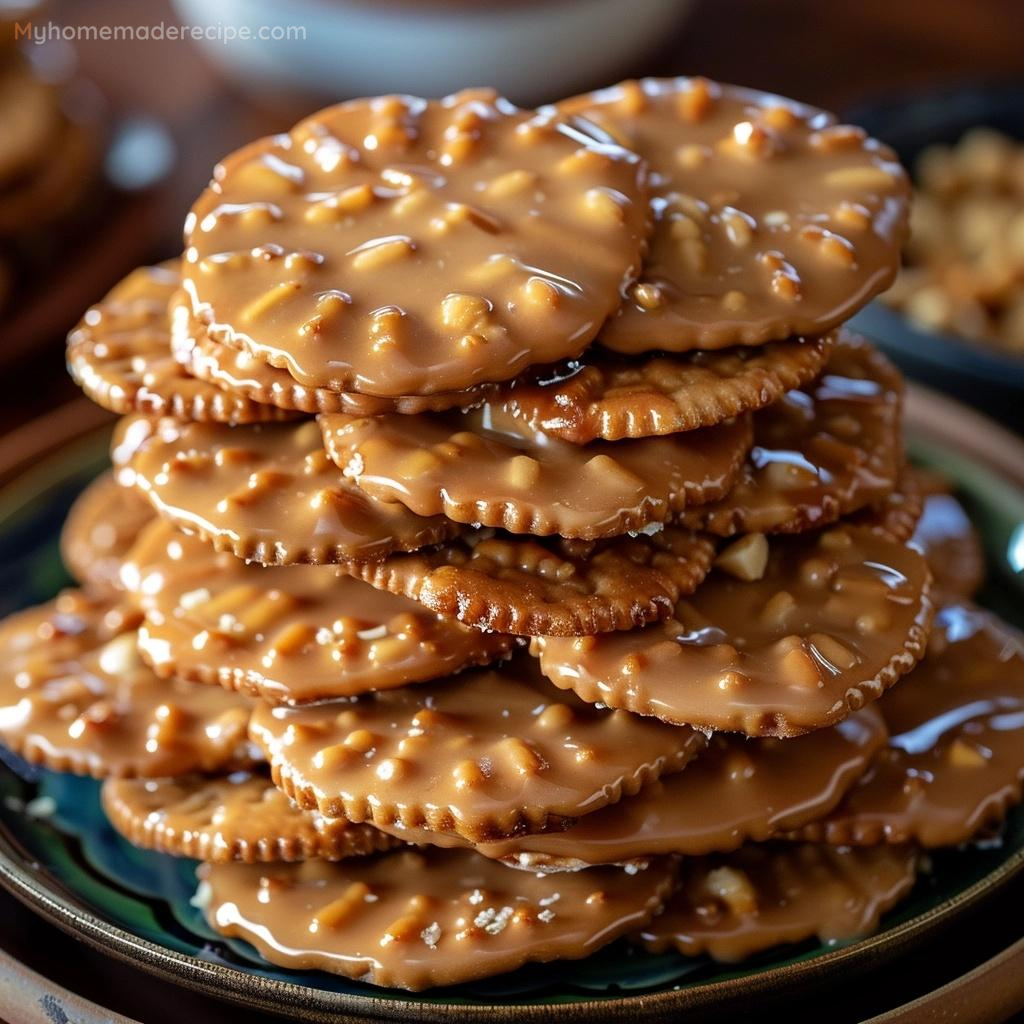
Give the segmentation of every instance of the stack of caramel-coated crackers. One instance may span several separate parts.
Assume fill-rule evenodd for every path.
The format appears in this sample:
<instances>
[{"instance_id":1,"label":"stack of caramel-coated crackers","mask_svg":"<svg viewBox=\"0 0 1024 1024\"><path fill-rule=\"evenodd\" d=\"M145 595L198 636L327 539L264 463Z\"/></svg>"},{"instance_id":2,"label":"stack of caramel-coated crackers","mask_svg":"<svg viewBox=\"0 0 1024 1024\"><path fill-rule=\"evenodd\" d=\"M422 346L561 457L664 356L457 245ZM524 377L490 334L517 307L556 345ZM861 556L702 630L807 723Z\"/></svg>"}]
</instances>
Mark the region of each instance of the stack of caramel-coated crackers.
<instances>
[{"instance_id":1,"label":"stack of caramel-coated crackers","mask_svg":"<svg viewBox=\"0 0 1024 1024\"><path fill-rule=\"evenodd\" d=\"M109 823L135 845L199 859L197 899L214 930L248 940L272 964L331 971L378 985L421 990L510 971L527 962L582 958L615 939L732 962L781 943L864 935L913 887L929 849L991 837L1022 790L1024 657L1021 635L969 600L983 573L979 540L943 481L907 468L901 436L902 378L884 356L842 324L894 280L907 219L909 182L889 149L823 112L777 97L695 78L635 81L528 112L483 89L432 101L396 96L342 103L226 157L186 218L183 257L135 272L85 315L68 340L68 368L89 396L118 415L110 471L83 493L65 525L61 549L80 586L0 626L0 739L29 762L101 778Z\"/></svg>"}]
</instances>

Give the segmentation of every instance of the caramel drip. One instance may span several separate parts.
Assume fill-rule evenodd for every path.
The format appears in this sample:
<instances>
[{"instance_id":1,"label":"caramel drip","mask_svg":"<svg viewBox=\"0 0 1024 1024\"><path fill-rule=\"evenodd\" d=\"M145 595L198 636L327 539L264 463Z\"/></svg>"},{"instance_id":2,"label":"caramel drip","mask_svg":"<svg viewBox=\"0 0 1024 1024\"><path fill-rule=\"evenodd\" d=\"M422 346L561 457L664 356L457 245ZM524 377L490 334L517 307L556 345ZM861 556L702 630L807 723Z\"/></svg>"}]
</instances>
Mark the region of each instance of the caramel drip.
<instances>
[{"instance_id":1,"label":"caramel drip","mask_svg":"<svg viewBox=\"0 0 1024 1024\"><path fill-rule=\"evenodd\" d=\"M127 418L119 426L113 449L114 464L127 465L128 478L148 499L163 518L210 541L219 550L229 550L241 558L268 564L315 563L378 558L393 550L416 549L452 536L459 528L442 518L424 519L409 512L401 504L376 502L346 480L324 452L318 426L312 421L288 424L236 426Z\"/></svg>"},{"instance_id":2,"label":"caramel drip","mask_svg":"<svg viewBox=\"0 0 1024 1024\"><path fill-rule=\"evenodd\" d=\"M927 847L956 845L969 839L984 827L1000 823L1008 807L1020 800L1024 775L1024 637L992 614L970 604L957 602L939 610L926 656L910 676L883 699L879 706L890 730L891 740L860 784L853 789L835 812L805 828L804 835L837 843L917 842Z\"/></svg>"},{"instance_id":3,"label":"caramel drip","mask_svg":"<svg viewBox=\"0 0 1024 1024\"><path fill-rule=\"evenodd\" d=\"M687 525L726 536L739 532L790 533L820 527L859 509L883 501L896 486L903 460L900 428L903 382L897 370L863 339L844 332L822 375L813 383L792 391L756 416L754 446L735 486L724 499L686 512L682 518Z\"/></svg>"},{"instance_id":4,"label":"caramel drip","mask_svg":"<svg viewBox=\"0 0 1024 1024\"><path fill-rule=\"evenodd\" d=\"M566 830L475 845L478 853L528 871L578 870L597 864L643 864L655 855L680 854L691 856L730 851L747 841L761 841L827 814L862 776L888 738L883 721L875 708L865 708L836 726L790 740L752 739L721 733L712 736L708 750L695 759L683 773L662 778L644 787L637 795L585 817ZM431 843L446 847L465 845L455 837L420 830L394 829L387 829L408 842Z\"/></svg>"},{"instance_id":5,"label":"caramel drip","mask_svg":"<svg viewBox=\"0 0 1024 1024\"><path fill-rule=\"evenodd\" d=\"M487 381L510 379L527 366L578 355L593 338L636 274L649 226L644 164L591 126L518 110L489 90L474 90L434 102L396 95L340 104L298 123L290 132L259 140L226 158L188 216L183 274L194 312L216 340L248 350L310 387L389 397L456 391Z\"/></svg>"}]
</instances>

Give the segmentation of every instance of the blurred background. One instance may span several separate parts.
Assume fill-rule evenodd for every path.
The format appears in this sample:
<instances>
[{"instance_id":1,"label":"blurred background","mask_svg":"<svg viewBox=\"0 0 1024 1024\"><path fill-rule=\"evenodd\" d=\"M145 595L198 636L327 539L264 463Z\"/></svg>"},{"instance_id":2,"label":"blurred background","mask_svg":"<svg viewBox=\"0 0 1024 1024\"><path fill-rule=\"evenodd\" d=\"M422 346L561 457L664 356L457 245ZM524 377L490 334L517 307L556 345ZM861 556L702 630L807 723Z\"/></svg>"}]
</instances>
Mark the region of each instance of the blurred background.
<instances>
[{"instance_id":1,"label":"blurred background","mask_svg":"<svg viewBox=\"0 0 1024 1024\"><path fill-rule=\"evenodd\" d=\"M401 90L437 95L467 85L492 83L521 104L532 105L635 75L699 74L791 95L858 120L895 147L915 170L920 191L909 269L889 299L863 313L862 325L913 373L981 405L1020 428L1024 418L1024 153L1014 138L1024 139L1024 4L1017 0L931 0L928 4L870 0L848 3L801 0L299 0L56 0L36 6L21 0L0 0L0 359L9 383L0 411L0 434L75 396L63 369L63 337L88 305L133 266L178 254L184 215L220 156L256 136L283 129L318 106L355 95ZM204 39L166 37L182 25L202 29ZM230 38L265 27L277 39Z\"/></svg>"}]
</instances>

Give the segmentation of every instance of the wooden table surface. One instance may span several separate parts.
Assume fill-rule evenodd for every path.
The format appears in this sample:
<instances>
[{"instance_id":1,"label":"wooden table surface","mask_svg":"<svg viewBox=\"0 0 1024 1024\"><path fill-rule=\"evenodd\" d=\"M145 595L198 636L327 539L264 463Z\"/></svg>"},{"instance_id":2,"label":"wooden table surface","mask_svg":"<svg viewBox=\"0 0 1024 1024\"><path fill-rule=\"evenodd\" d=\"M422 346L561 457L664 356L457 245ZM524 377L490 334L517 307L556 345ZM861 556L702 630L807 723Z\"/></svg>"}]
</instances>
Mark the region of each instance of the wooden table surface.
<instances>
[{"instance_id":1,"label":"wooden table surface","mask_svg":"<svg viewBox=\"0 0 1024 1024\"><path fill-rule=\"evenodd\" d=\"M701 74L775 91L840 111L875 97L947 84L1024 79L1024 3L1017 0L931 0L927 5L889 0L700 0L692 14L659 51L634 68L610 68L605 83L630 74ZM154 261L179 251L182 219L191 201L203 187L217 158L250 138L284 128L317 104L312 98L281 97L273 109L258 108L220 80L191 43L82 41L76 44L82 72L97 82L120 112L154 114L168 126L177 146L177 170L137 224L142 247ZM147 1024L186 1019L198 1023L235 1018L216 1003L179 991L98 955L60 934L0 892L0 946L68 988ZM894 969L881 970L870 984L837 994L827 1019L838 1021L863 1019L962 973L1024 934L1024 926L1005 909L1022 903L1024 881L996 907L975 914L970 923ZM58 334L29 358L4 367L9 388L0 408L0 436L75 395L63 370L63 340ZM178 23L166 0L52 0L49 13L56 22L85 25ZM820 1019L822 1006L787 1007L794 1021ZM66 327L72 326L81 309L61 311ZM254 1024L271 1018L246 1014ZM59 278L54 278L54 296L60 295Z\"/></svg>"}]
</instances>

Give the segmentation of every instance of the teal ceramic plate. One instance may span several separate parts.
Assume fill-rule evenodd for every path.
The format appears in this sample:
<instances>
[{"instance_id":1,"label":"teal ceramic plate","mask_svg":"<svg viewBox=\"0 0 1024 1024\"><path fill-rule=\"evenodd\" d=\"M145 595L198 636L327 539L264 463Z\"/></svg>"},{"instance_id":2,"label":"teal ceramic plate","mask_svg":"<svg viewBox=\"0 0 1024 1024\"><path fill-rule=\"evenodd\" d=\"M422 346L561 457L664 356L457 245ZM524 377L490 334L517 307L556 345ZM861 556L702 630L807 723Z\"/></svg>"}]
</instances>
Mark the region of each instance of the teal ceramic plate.
<instances>
[{"instance_id":1,"label":"teal ceramic plate","mask_svg":"<svg viewBox=\"0 0 1024 1024\"><path fill-rule=\"evenodd\" d=\"M660 1018L685 1009L693 1020L705 1009L738 1008L768 991L825 983L838 971L844 976L896 954L993 892L1024 866L1024 810L1011 816L1000 843L935 855L933 872L920 880L910 899L885 919L881 931L867 940L833 947L814 942L782 949L729 969L704 958L646 954L621 941L583 962L534 966L492 981L415 995L378 989L324 974L281 971L263 962L246 943L215 936L191 901L195 890L194 863L134 849L111 830L100 811L97 782L31 770L11 757L0 769L0 883L63 928L112 953L185 985L252 1005L286 1012L300 1007L303 1020L333 1021L358 1019L544 1021ZM917 393L908 405L913 458L950 474L986 539L991 573L983 601L1023 626L1019 572L1024 563L1024 444L946 400ZM54 453L0 493L0 614L46 599L67 582L58 556L57 533L72 498L105 464L106 437L94 434L67 446L63 437L52 438Z\"/></svg>"}]
</instances>

